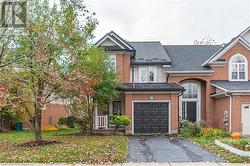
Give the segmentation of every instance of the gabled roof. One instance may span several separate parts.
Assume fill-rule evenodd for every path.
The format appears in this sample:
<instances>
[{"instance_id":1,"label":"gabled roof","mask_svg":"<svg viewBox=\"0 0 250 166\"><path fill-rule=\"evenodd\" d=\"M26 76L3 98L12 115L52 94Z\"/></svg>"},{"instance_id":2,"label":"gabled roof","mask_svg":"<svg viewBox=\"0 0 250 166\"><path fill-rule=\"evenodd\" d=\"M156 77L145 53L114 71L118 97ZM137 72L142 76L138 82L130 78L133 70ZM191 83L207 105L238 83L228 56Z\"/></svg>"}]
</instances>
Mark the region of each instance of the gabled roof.
<instances>
[{"instance_id":1,"label":"gabled roof","mask_svg":"<svg viewBox=\"0 0 250 166\"><path fill-rule=\"evenodd\" d=\"M96 43L97 46L101 46L107 39L111 40L115 45L107 46L103 46L107 49L112 51L125 50L129 51L133 51L135 50L128 42L123 39L117 34L113 31L112 31L108 33L104 36L98 41Z\"/></svg>"},{"instance_id":2,"label":"gabled roof","mask_svg":"<svg viewBox=\"0 0 250 166\"><path fill-rule=\"evenodd\" d=\"M136 51L136 57L131 60L131 64L136 65L140 65L138 64L145 65L166 65L171 64L171 62L170 58L159 41L154 41L156 42L130 42L128 43L134 47Z\"/></svg>"},{"instance_id":3,"label":"gabled roof","mask_svg":"<svg viewBox=\"0 0 250 166\"><path fill-rule=\"evenodd\" d=\"M211 70L209 67L205 67L201 66L202 63L217 51L221 48L221 45L164 45L164 47L169 56L171 60L171 67L166 68L164 72L171 73L179 73L183 72L194 73L202 73L211 72Z\"/></svg>"},{"instance_id":4,"label":"gabled roof","mask_svg":"<svg viewBox=\"0 0 250 166\"><path fill-rule=\"evenodd\" d=\"M225 45L210 57L201 65L204 66L208 66L212 63L216 62L223 54L231 48L237 43L239 42L248 49L250 50L250 43L243 38L244 35L249 31L250 31L250 26L247 28L236 37L231 40L230 42Z\"/></svg>"},{"instance_id":5,"label":"gabled roof","mask_svg":"<svg viewBox=\"0 0 250 166\"><path fill-rule=\"evenodd\" d=\"M124 91L184 91L184 88L181 86L177 84L173 83L124 83L121 88L120 88L117 90Z\"/></svg>"},{"instance_id":6,"label":"gabled roof","mask_svg":"<svg viewBox=\"0 0 250 166\"><path fill-rule=\"evenodd\" d=\"M226 92L250 92L250 80L248 81L236 81L220 80L212 80L211 83L214 87L218 88Z\"/></svg>"}]
</instances>

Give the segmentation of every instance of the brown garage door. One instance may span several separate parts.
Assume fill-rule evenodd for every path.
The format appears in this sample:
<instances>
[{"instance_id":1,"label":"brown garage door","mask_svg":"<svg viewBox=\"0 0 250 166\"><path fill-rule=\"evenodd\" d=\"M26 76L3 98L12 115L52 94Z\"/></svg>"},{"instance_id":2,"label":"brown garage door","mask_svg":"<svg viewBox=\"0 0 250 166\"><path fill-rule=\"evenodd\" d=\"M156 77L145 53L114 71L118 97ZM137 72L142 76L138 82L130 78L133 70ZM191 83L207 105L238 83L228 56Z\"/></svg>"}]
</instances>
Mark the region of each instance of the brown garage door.
<instances>
[{"instance_id":1,"label":"brown garage door","mask_svg":"<svg viewBox=\"0 0 250 166\"><path fill-rule=\"evenodd\" d=\"M134 133L168 133L169 125L169 103L167 102L137 102L135 103L134 104Z\"/></svg>"}]
</instances>

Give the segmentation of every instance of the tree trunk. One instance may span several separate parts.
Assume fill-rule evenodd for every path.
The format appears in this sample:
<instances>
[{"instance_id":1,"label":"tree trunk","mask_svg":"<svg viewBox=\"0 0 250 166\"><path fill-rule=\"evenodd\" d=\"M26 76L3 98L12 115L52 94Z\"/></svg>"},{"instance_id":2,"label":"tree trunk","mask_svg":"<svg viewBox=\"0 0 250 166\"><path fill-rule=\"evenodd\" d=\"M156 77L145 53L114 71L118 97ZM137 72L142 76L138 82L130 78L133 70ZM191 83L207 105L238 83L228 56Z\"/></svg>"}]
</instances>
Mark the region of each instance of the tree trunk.
<instances>
[{"instance_id":1,"label":"tree trunk","mask_svg":"<svg viewBox=\"0 0 250 166\"><path fill-rule=\"evenodd\" d=\"M93 111L91 110L93 110L91 106L89 104L88 107L88 113L89 121L90 129L90 133L93 133Z\"/></svg>"},{"instance_id":2,"label":"tree trunk","mask_svg":"<svg viewBox=\"0 0 250 166\"><path fill-rule=\"evenodd\" d=\"M42 139L41 126L41 115L42 111L41 108L35 108L35 112L34 125L34 129L35 139L37 143L40 143Z\"/></svg>"},{"instance_id":3,"label":"tree trunk","mask_svg":"<svg viewBox=\"0 0 250 166\"><path fill-rule=\"evenodd\" d=\"M42 141L41 124L42 112L42 108L44 108L44 105L42 103L42 99L44 87L44 84L43 80L39 80L38 83L38 89L37 94L34 105L35 112L34 123L35 127L34 125L34 131L36 142L39 143Z\"/></svg>"}]
</instances>

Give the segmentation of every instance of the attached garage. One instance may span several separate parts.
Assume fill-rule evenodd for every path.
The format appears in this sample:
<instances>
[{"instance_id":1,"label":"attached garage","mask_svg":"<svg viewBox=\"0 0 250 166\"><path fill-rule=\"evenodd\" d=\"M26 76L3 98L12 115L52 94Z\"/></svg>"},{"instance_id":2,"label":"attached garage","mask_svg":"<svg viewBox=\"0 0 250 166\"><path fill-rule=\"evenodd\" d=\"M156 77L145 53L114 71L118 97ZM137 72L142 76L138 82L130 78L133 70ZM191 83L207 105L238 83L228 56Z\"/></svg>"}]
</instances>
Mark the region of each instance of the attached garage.
<instances>
[{"instance_id":1,"label":"attached garage","mask_svg":"<svg viewBox=\"0 0 250 166\"><path fill-rule=\"evenodd\" d=\"M134 133L136 134L157 133L165 134L169 133L169 117L170 107L169 102L134 102L133 106L134 108Z\"/></svg>"}]
</instances>

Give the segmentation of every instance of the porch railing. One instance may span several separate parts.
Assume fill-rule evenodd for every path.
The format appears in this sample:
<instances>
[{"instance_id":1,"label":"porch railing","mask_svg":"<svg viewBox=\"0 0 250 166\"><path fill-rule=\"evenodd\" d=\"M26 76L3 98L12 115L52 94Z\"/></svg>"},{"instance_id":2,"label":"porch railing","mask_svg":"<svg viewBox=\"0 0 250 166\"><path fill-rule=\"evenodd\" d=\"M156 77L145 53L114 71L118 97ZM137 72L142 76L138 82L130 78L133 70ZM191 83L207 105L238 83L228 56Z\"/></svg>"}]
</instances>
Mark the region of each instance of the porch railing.
<instances>
[{"instance_id":1,"label":"porch railing","mask_svg":"<svg viewBox=\"0 0 250 166\"><path fill-rule=\"evenodd\" d=\"M108 129L108 116L106 115L104 116L96 116L95 119L95 129Z\"/></svg>"}]
</instances>

